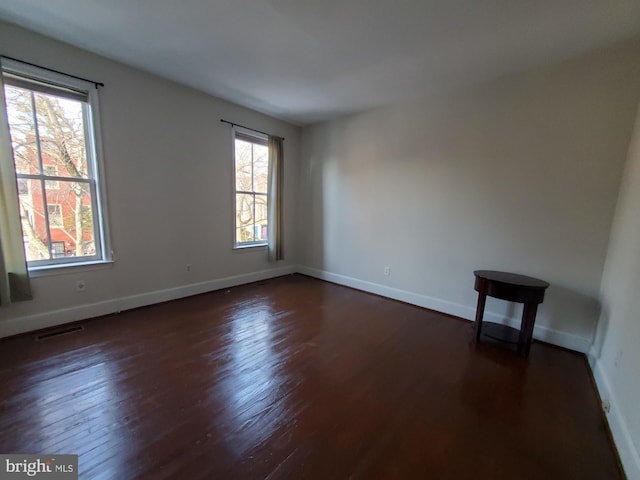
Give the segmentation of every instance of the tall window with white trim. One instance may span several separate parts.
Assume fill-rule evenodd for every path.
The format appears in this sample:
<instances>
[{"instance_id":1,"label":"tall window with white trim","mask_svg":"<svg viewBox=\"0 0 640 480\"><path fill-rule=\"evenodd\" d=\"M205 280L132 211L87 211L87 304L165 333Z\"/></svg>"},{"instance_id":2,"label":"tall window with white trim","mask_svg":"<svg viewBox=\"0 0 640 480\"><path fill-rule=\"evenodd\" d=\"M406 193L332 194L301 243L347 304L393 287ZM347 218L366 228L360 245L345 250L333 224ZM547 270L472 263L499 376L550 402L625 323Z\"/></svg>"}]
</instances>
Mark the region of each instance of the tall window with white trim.
<instances>
[{"instance_id":1,"label":"tall window with white trim","mask_svg":"<svg viewBox=\"0 0 640 480\"><path fill-rule=\"evenodd\" d=\"M107 244L97 144L97 92L92 84L19 63L3 62L3 76L5 100L18 187L19 207L26 258L30 269L109 260L110 251Z\"/></svg>"},{"instance_id":2,"label":"tall window with white trim","mask_svg":"<svg viewBox=\"0 0 640 480\"><path fill-rule=\"evenodd\" d=\"M234 246L238 248L254 246L267 245L268 241L268 173L269 169L268 140L266 136L255 133L248 133L243 130L236 129L234 134L235 164L234 172L235 176L235 223Z\"/></svg>"}]
</instances>

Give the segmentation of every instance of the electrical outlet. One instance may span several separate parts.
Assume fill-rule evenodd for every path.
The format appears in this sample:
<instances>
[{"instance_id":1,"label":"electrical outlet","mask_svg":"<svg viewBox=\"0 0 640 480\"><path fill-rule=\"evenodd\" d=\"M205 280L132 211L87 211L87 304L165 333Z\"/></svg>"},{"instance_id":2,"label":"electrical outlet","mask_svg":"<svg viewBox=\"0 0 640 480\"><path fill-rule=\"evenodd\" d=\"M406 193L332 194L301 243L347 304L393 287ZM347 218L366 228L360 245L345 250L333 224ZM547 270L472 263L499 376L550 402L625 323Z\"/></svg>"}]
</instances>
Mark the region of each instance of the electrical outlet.
<instances>
[{"instance_id":1,"label":"electrical outlet","mask_svg":"<svg viewBox=\"0 0 640 480\"><path fill-rule=\"evenodd\" d=\"M389 268L388 266L384 268L384 274L385 276L389 276L391 272L390 266Z\"/></svg>"},{"instance_id":2,"label":"electrical outlet","mask_svg":"<svg viewBox=\"0 0 640 480\"><path fill-rule=\"evenodd\" d=\"M185 272L190 273L191 273L192 267L192 265L190 264L186 264L185 267Z\"/></svg>"},{"instance_id":3,"label":"electrical outlet","mask_svg":"<svg viewBox=\"0 0 640 480\"><path fill-rule=\"evenodd\" d=\"M602 408L605 413L605 414L609 414L611 409L611 405L609 400L603 400L602 403Z\"/></svg>"},{"instance_id":4,"label":"electrical outlet","mask_svg":"<svg viewBox=\"0 0 640 480\"><path fill-rule=\"evenodd\" d=\"M85 281L83 280L78 280L76 283L76 290L77 292L81 292L85 291L86 287Z\"/></svg>"}]
</instances>

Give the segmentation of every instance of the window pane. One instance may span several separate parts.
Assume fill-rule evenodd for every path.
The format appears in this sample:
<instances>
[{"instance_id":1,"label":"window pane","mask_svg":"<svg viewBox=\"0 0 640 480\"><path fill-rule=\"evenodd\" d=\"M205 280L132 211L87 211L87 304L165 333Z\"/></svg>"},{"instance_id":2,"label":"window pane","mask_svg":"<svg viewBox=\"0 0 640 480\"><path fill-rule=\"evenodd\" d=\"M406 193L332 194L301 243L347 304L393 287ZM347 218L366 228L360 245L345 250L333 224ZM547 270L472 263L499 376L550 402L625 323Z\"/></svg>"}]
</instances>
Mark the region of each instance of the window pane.
<instances>
[{"instance_id":1,"label":"window pane","mask_svg":"<svg viewBox=\"0 0 640 480\"><path fill-rule=\"evenodd\" d=\"M49 216L51 242L65 242L65 256L90 256L95 254L94 224L90 189L89 184L82 182L59 181L59 189L51 190L47 188L47 197ZM55 211L53 217L51 211Z\"/></svg>"},{"instance_id":2,"label":"window pane","mask_svg":"<svg viewBox=\"0 0 640 480\"><path fill-rule=\"evenodd\" d=\"M267 232L267 227L268 223L267 218L267 195L255 194L255 225L254 232L256 241L267 241L268 237Z\"/></svg>"},{"instance_id":3,"label":"window pane","mask_svg":"<svg viewBox=\"0 0 640 480\"><path fill-rule=\"evenodd\" d=\"M236 191L252 191L252 144L246 141L235 139L235 164L236 186Z\"/></svg>"},{"instance_id":4,"label":"window pane","mask_svg":"<svg viewBox=\"0 0 640 480\"><path fill-rule=\"evenodd\" d=\"M42 183L40 180L24 179L20 179L21 182L25 182L28 186L26 194L19 196L19 204L24 238L25 250L27 261L42 260L48 260L50 257L50 252L48 246L47 229L44 212L44 206L42 192Z\"/></svg>"},{"instance_id":5,"label":"window pane","mask_svg":"<svg viewBox=\"0 0 640 480\"><path fill-rule=\"evenodd\" d=\"M254 222L254 206L253 195L249 194L236 194L236 243L251 242L255 241Z\"/></svg>"},{"instance_id":6,"label":"window pane","mask_svg":"<svg viewBox=\"0 0 640 480\"><path fill-rule=\"evenodd\" d=\"M30 91L15 87L6 85L5 90L7 113L14 156L14 160L17 173L32 174L40 174L36 137L36 133L32 105L32 97Z\"/></svg>"},{"instance_id":7,"label":"window pane","mask_svg":"<svg viewBox=\"0 0 640 480\"><path fill-rule=\"evenodd\" d=\"M59 175L65 177L72 177L87 178L88 174L85 142L83 112L83 102L41 93L34 93L38 126L43 167L49 165L55 167Z\"/></svg>"},{"instance_id":8,"label":"window pane","mask_svg":"<svg viewBox=\"0 0 640 480\"><path fill-rule=\"evenodd\" d=\"M268 148L262 145L254 144L254 184L255 192L260 193L267 193L268 171Z\"/></svg>"}]
</instances>

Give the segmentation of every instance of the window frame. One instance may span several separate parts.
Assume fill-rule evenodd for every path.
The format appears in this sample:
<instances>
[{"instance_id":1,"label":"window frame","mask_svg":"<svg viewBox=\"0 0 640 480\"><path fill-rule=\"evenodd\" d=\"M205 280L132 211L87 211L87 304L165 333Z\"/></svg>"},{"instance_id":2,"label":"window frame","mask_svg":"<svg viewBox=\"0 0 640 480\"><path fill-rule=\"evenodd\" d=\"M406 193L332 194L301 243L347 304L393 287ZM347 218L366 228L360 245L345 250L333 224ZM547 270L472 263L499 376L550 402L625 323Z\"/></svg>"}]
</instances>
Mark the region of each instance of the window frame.
<instances>
[{"instance_id":1,"label":"window frame","mask_svg":"<svg viewBox=\"0 0 640 480\"><path fill-rule=\"evenodd\" d=\"M237 212L236 199L238 194L248 194L265 196L267 200L267 206L269 199L269 186L267 181L267 190L265 193L253 191L250 192L237 190L236 173L236 149L235 144L239 133L243 140L256 139L254 143L264 145L268 148L268 136L236 125L232 129L232 181L232 211L233 219L232 223L233 227L232 232L232 245L234 250L242 250L260 248L267 248L269 239L256 241L242 242L237 242ZM269 221L268 214L268 206L267 209L267 225ZM254 212L254 227L255 225L255 210ZM267 170L269 161L267 157Z\"/></svg>"},{"instance_id":2,"label":"window frame","mask_svg":"<svg viewBox=\"0 0 640 480\"><path fill-rule=\"evenodd\" d=\"M39 91L37 87L31 90L47 94L68 90L72 99L74 91L80 96L85 97L83 109L84 138L87 158L87 178L80 183L88 183L91 194L91 204L94 214L94 235L95 255L65 257L28 261L27 268L30 273L50 271L76 266L113 263L113 255L110 240L104 169L103 162L98 88L93 83L17 61L3 58L1 73L6 84L11 85L10 76L15 76L35 85L39 83L44 87ZM39 176L44 182L61 180L77 181L77 178L51 177L43 171ZM47 87L53 91L47 92Z\"/></svg>"}]
</instances>

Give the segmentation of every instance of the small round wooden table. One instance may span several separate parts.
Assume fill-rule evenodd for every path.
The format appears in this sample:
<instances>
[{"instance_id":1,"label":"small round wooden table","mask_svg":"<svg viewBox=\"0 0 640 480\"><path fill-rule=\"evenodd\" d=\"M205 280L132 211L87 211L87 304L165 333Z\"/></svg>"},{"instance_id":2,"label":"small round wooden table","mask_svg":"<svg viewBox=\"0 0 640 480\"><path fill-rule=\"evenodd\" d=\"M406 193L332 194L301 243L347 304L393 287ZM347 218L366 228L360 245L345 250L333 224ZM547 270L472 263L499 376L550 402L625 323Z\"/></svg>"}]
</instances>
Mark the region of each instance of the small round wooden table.
<instances>
[{"instance_id":1,"label":"small round wooden table","mask_svg":"<svg viewBox=\"0 0 640 480\"><path fill-rule=\"evenodd\" d=\"M475 289L478 293L478 299L474 329L474 340L478 343L482 330L483 318L486 299L487 296L524 304L522 320L517 342L518 353L525 356L529 354L537 309L544 299L545 290L549 287L549 283L532 277L505 272L486 270L474 270L475 280Z\"/></svg>"}]
</instances>

